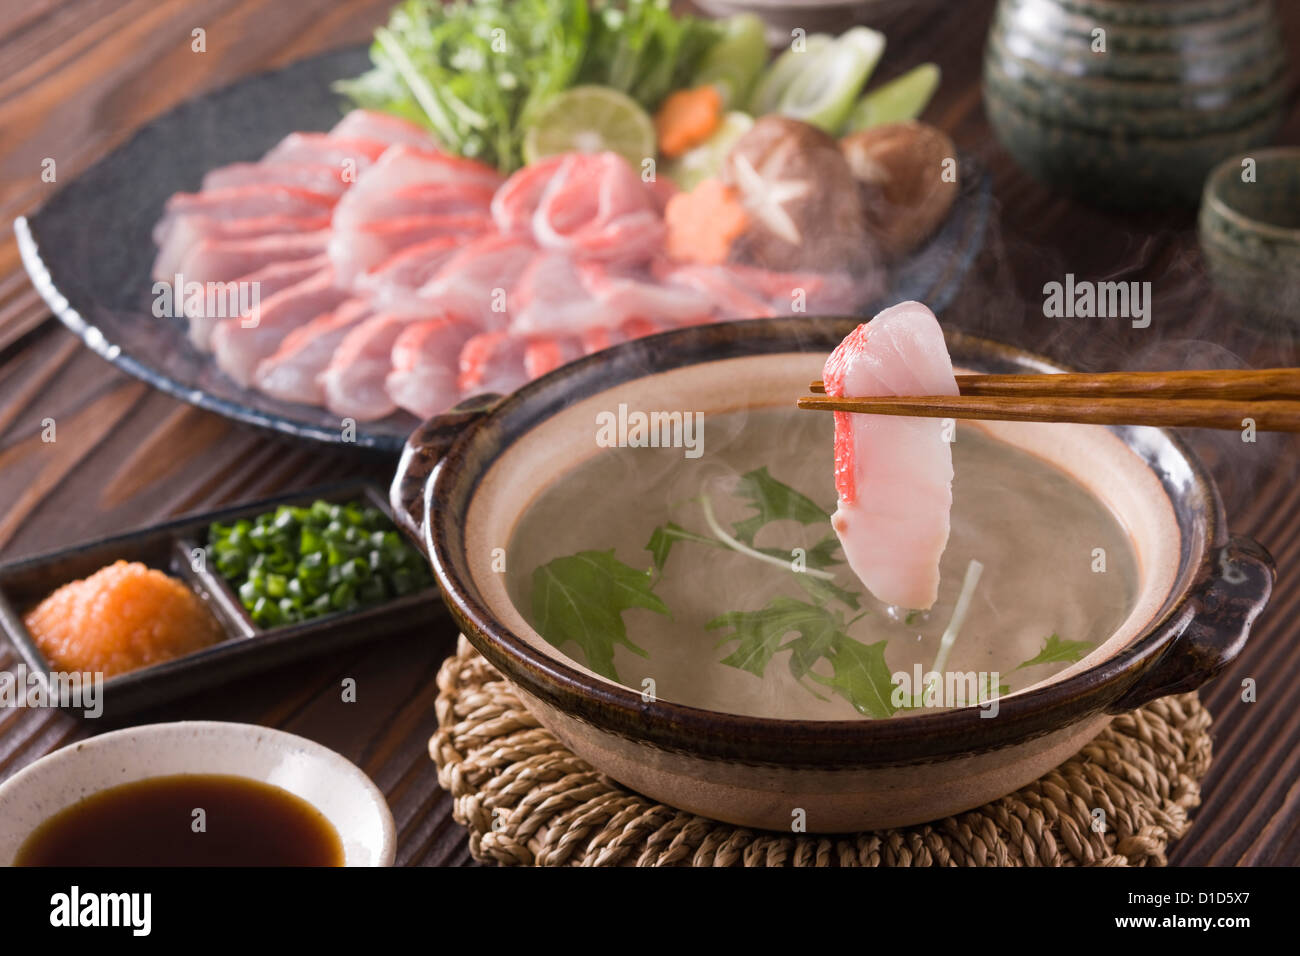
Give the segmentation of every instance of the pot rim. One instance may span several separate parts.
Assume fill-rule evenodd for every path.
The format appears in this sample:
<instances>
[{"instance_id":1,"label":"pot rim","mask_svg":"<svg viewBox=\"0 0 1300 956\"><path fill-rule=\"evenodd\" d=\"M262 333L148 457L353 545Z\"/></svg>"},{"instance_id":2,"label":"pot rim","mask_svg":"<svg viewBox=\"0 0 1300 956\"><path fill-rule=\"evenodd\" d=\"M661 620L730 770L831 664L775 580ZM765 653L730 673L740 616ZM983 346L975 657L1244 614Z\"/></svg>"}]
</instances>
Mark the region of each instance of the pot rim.
<instances>
[{"instance_id":1,"label":"pot rim","mask_svg":"<svg viewBox=\"0 0 1300 956\"><path fill-rule=\"evenodd\" d=\"M502 624L482 599L476 587L457 572L455 549L480 477L513 440L510 419L521 418L517 433L523 434L575 400L660 371L735 357L830 348L863 318L830 316L746 320L670 331L630 342L571 363L530 383L488 409L474 424L460 432L425 482L420 504L421 535L448 608L468 639L501 672L530 695L604 732L670 752L740 763L818 768L870 767L933 762L966 753L996 750L1049 734L1115 705L1164 655L1195 617L1194 596L1213 571L1211 556L1227 540L1222 503L1211 477L1184 442L1166 429L1154 429L1188 468L1192 479L1191 500L1202 500L1203 540L1197 554L1186 540L1177 576L1158 613L1125 648L1073 676L1001 698L996 718L984 719L978 706L880 719L809 720L769 718L715 711L661 700L646 702L640 692L593 676L568 663L557 648L544 653ZM970 354L1022 370L1065 371L1058 362L1014 346L946 329L949 351ZM475 462L469 452L481 443L492 450ZM1124 426L1108 426L1130 447ZM1158 474L1166 494L1173 498L1165 479ZM572 391L575 380L590 387Z\"/></svg>"}]
</instances>

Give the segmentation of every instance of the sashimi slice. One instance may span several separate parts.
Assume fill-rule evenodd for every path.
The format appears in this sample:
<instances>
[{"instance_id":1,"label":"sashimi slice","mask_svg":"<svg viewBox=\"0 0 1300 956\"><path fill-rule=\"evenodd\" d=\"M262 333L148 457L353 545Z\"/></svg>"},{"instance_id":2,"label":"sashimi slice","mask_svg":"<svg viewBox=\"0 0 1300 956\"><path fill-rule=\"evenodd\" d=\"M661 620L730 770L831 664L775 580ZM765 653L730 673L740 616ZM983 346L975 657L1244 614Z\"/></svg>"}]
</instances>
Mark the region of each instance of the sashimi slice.
<instances>
[{"instance_id":1,"label":"sashimi slice","mask_svg":"<svg viewBox=\"0 0 1300 956\"><path fill-rule=\"evenodd\" d=\"M442 265L436 276L419 289L418 296L485 330L496 331L505 326L511 313L522 305L524 293L520 290L519 278L536 256L536 248L526 239L489 233L466 244Z\"/></svg>"},{"instance_id":2,"label":"sashimi slice","mask_svg":"<svg viewBox=\"0 0 1300 956\"><path fill-rule=\"evenodd\" d=\"M273 264L317 257L326 253L331 234L328 229L311 232L274 234L247 239L204 239L197 243L183 258L180 270L187 282L228 282Z\"/></svg>"},{"instance_id":3,"label":"sashimi slice","mask_svg":"<svg viewBox=\"0 0 1300 956\"><path fill-rule=\"evenodd\" d=\"M533 216L533 234L540 246L577 257L632 264L646 262L662 249L665 228L656 197L625 159L613 152L596 154L567 154L544 189Z\"/></svg>"},{"instance_id":4,"label":"sashimi slice","mask_svg":"<svg viewBox=\"0 0 1300 956\"><path fill-rule=\"evenodd\" d=\"M164 213L153 229L154 243L162 247L178 217L189 215L200 215L215 219L243 219L266 216L310 217L329 216L335 204L335 196L296 187L263 184L242 186L194 193L177 193L170 197L164 207Z\"/></svg>"},{"instance_id":5,"label":"sashimi slice","mask_svg":"<svg viewBox=\"0 0 1300 956\"><path fill-rule=\"evenodd\" d=\"M558 154L538 161L522 168L513 174L496 191L491 203L491 211L498 228L502 233L519 237L532 237L533 219L542 196L554 175L567 158L564 154Z\"/></svg>"},{"instance_id":6,"label":"sashimi slice","mask_svg":"<svg viewBox=\"0 0 1300 956\"><path fill-rule=\"evenodd\" d=\"M384 383L390 397L397 406L423 419L439 413L454 405L459 397L459 357L464 344L475 331L469 324L447 317L411 322L398 334L392 348L392 369Z\"/></svg>"},{"instance_id":7,"label":"sashimi slice","mask_svg":"<svg viewBox=\"0 0 1300 956\"><path fill-rule=\"evenodd\" d=\"M352 218L340 217L339 227L353 228L380 220L421 215L442 215L471 213L488 216L494 190L484 186L454 182L421 182L375 196Z\"/></svg>"},{"instance_id":8,"label":"sashimi slice","mask_svg":"<svg viewBox=\"0 0 1300 956\"><path fill-rule=\"evenodd\" d=\"M831 521L849 565L871 593L886 604L915 609L931 608L937 598L940 561L949 537L953 472L951 447L944 433L944 420L835 412L835 480L839 504ZM850 334L828 357L823 375L828 396L957 396L958 390L941 327L932 312L919 302L905 302L885 310Z\"/></svg>"},{"instance_id":9,"label":"sashimi slice","mask_svg":"<svg viewBox=\"0 0 1300 956\"><path fill-rule=\"evenodd\" d=\"M393 367L392 351L395 341L408 323L404 319L388 314L379 314L371 317L348 332L338 346L320 379L328 409L341 417L364 421L380 419L394 412L397 407L384 385Z\"/></svg>"},{"instance_id":10,"label":"sashimi slice","mask_svg":"<svg viewBox=\"0 0 1300 956\"><path fill-rule=\"evenodd\" d=\"M608 328L595 328L583 333L579 338L584 354L590 354L632 340L663 331L668 327L648 319L636 317L626 320L617 326ZM696 321L684 324L698 324Z\"/></svg>"},{"instance_id":11,"label":"sashimi slice","mask_svg":"<svg viewBox=\"0 0 1300 956\"><path fill-rule=\"evenodd\" d=\"M332 269L327 268L261 302L256 314L243 318L234 318L223 321L212 332L211 344L218 366L240 385L248 387L260 362L275 352L283 339L290 331L336 308L347 296L347 292L334 285Z\"/></svg>"},{"instance_id":12,"label":"sashimi slice","mask_svg":"<svg viewBox=\"0 0 1300 956\"><path fill-rule=\"evenodd\" d=\"M515 335L527 337L578 334L589 329L617 324L620 317L611 318L608 309L588 291L573 260L560 253L541 253L536 256L520 276L514 295L509 330Z\"/></svg>"},{"instance_id":13,"label":"sashimi slice","mask_svg":"<svg viewBox=\"0 0 1300 956\"><path fill-rule=\"evenodd\" d=\"M420 294L421 287L435 278L446 263L467 246L459 236L439 236L405 248L358 277L354 283L355 291L371 300L379 310L414 316L430 316L439 310L430 298Z\"/></svg>"},{"instance_id":14,"label":"sashimi slice","mask_svg":"<svg viewBox=\"0 0 1300 956\"><path fill-rule=\"evenodd\" d=\"M175 220L155 260L152 273L155 279L171 278L181 265L186 254L203 239L232 240L256 238L260 236L282 234L296 234L326 229L329 225L329 217L295 217L274 215L228 220L199 215L183 215Z\"/></svg>"},{"instance_id":15,"label":"sashimi slice","mask_svg":"<svg viewBox=\"0 0 1300 956\"><path fill-rule=\"evenodd\" d=\"M245 162L227 165L207 172L202 182L202 191L218 190L252 186L278 186L299 188L337 198L352 184L344 178L343 166L312 162L286 163Z\"/></svg>"},{"instance_id":16,"label":"sashimi slice","mask_svg":"<svg viewBox=\"0 0 1300 956\"><path fill-rule=\"evenodd\" d=\"M524 369L530 380L541 376L585 354L582 341L575 337L529 339L525 347L524 356Z\"/></svg>"},{"instance_id":17,"label":"sashimi slice","mask_svg":"<svg viewBox=\"0 0 1300 956\"><path fill-rule=\"evenodd\" d=\"M584 263L577 268L584 287L605 308L607 324L613 326L635 316L670 324L686 322L711 313L713 306L708 295L688 285L671 285L654 282L644 278L612 272L599 263Z\"/></svg>"},{"instance_id":18,"label":"sashimi slice","mask_svg":"<svg viewBox=\"0 0 1300 956\"><path fill-rule=\"evenodd\" d=\"M467 340L461 351L459 359L459 386L462 396L469 397L484 393L508 394L529 381L524 364L525 341L506 332L487 332L477 334Z\"/></svg>"},{"instance_id":19,"label":"sashimi slice","mask_svg":"<svg viewBox=\"0 0 1300 956\"><path fill-rule=\"evenodd\" d=\"M310 277L328 265L328 260L324 253L307 259L278 262L239 277L232 281L248 287L250 297L255 289L259 304L277 293ZM222 315L208 315L204 309L192 309L187 301L185 312L189 325L189 338L196 348L205 352L211 349L211 331L228 316Z\"/></svg>"},{"instance_id":20,"label":"sashimi slice","mask_svg":"<svg viewBox=\"0 0 1300 956\"><path fill-rule=\"evenodd\" d=\"M359 175L376 162L391 145L387 142L364 138L343 138L332 134L313 132L296 132L288 135L262 158L262 162L270 164L287 163L317 163L333 166L342 170L349 168Z\"/></svg>"},{"instance_id":21,"label":"sashimi slice","mask_svg":"<svg viewBox=\"0 0 1300 956\"><path fill-rule=\"evenodd\" d=\"M259 363L254 374L253 384L266 394L284 401L321 406L325 405L325 394L320 378L342 340L351 330L375 313L368 302L358 299L348 299L330 313L324 314L290 331L273 354Z\"/></svg>"},{"instance_id":22,"label":"sashimi slice","mask_svg":"<svg viewBox=\"0 0 1300 956\"><path fill-rule=\"evenodd\" d=\"M401 143L423 149L433 149L437 145L429 132L413 122L385 113L362 109L354 109L345 115L330 131L331 138L371 140L391 144Z\"/></svg>"},{"instance_id":23,"label":"sashimi slice","mask_svg":"<svg viewBox=\"0 0 1300 956\"><path fill-rule=\"evenodd\" d=\"M799 314L822 315L853 312L856 308L880 295L883 290L883 272L860 273L855 276L840 272L779 272L755 266L732 263L717 268L727 271L735 282L751 289L765 300L776 314Z\"/></svg>"},{"instance_id":24,"label":"sashimi slice","mask_svg":"<svg viewBox=\"0 0 1300 956\"><path fill-rule=\"evenodd\" d=\"M690 288L706 296L712 309L716 311L721 319L737 319L769 317L777 314L761 291L741 279L727 266L695 265L684 265L661 273L661 279L670 285Z\"/></svg>"},{"instance_id":25,"label":"sashimi slice","mask_svg":"<svg viewBox=\"0 0 1300 956\"><path fill-rule=\"evenodd\" d=\"M329 254L341 284L351 284L364 273L404 249L426 240L442 236L459 237L466 240L482 234L491 224L490 218L482 214L455 214L451 215L424 215L387 219L371 222L354 229L340 229L336 223L328 247Z\"/></svg>"},{"instance_id":26,"label":"sashimi slice","mask_svg":"<svg viewBox=\"0 0 1300 956\"><path fill-rule=\"evenodd\" d=\"M363 172L337 205L334 212L335 229L350 229L360 224L377 218L370 209L377 202L385 202L388 195L416 185L441 183L494 190L501 184L502 178L496 170L476 161L453 156L434 150L422 150L399 144L391 147L371 166Z\"/></svg>"}]
</instances>

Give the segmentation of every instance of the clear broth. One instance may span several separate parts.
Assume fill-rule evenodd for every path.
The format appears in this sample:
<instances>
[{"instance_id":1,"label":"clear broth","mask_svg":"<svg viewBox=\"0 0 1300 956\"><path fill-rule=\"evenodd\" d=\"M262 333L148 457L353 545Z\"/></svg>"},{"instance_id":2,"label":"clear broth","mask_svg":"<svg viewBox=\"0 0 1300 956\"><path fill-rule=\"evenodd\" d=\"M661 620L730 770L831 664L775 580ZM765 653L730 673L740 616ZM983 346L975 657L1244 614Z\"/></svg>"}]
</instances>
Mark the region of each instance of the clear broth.
<instances>
[{"instance_id":1,"label":"clear broth","mask_svg":"<svg viewBox=\"0 0 1300 956\"><path fill-rule=\"evenodd\" d=\"M844 634L865 646L883 641L889 673L925 674L931 668L972 558L985 565L967 616L943 672L973 673L1004 694L1043 681L1094 649L1117 629L1135 605L1138 566L1129 538L1109 510L1068 475L1048 463L993 438L977 426L959 425L953 447L955 477L951 536L942 560L939 599L931 610L918 614L884 606L868 593L845 563L828 567L836 585L857 596L859 610L831 602L846 623ZM680 448L613 448L601 452L542 493L521 518L508 549L507 588L519 612L536 627L532 595L534 570L560 556L613 548L619 561L640 570L652 567L646 545L655 529L670 521L705 536L711 533L698 498L704 488L724 531L754 512L730 491L739 476L765 465L772 476L805 495L828 513L834 510L831 416L781 410L756 410L705 417L704 457L687 460ZM617 678L627 686L676 703L740 714L791 719L848 719L869 715L823 682L834 677L833 663L823 656L802 679L795 679L786 653L777 652L759 674L723 662L738 644L721 643L729 629L706 626L721 614L761 609L777 596L810 601L794 572L724 548L677 540L653 588L671 610L671 618L638 607L622 613L629 640L647 652L644 658L621 644L613 649ZM752 541L757 548L810 549L833 532L829 524L779 520L763 526ZM1053 634L1074 652L1035 664ZM569 641L558 648L585 665L583 652ZM941 707L969 702L939 695L926 704Z\"/></svg>"}]
</instances>

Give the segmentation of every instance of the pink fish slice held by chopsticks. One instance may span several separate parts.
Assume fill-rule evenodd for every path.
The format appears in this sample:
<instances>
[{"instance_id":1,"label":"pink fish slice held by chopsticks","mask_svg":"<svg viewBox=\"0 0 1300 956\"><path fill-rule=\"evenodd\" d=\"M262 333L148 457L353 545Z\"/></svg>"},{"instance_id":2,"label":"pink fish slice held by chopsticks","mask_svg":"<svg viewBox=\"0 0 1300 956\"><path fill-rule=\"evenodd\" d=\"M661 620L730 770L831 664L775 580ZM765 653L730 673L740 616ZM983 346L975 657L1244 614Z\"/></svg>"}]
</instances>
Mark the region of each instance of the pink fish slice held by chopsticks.
<instances>
[{"instance_id":1,"label":"pink fish slice held by chopsticks","mask_svg":"<svg viewBox=\"0 0 1300 956\"><path fill-rule=\"evenodd\" d=\"M949 537L953 471L951 448L941 419L875 416L835 412L835 479L839 501L832 523L849 565L873 595L887 604L914 609L930 608L937 599L940 561ZM823 375L828 396L958 395L958 388L941 328L932 311L918 302L905 302L885 310L853 332L828 357Z\"/></svg>"}]
</instances>

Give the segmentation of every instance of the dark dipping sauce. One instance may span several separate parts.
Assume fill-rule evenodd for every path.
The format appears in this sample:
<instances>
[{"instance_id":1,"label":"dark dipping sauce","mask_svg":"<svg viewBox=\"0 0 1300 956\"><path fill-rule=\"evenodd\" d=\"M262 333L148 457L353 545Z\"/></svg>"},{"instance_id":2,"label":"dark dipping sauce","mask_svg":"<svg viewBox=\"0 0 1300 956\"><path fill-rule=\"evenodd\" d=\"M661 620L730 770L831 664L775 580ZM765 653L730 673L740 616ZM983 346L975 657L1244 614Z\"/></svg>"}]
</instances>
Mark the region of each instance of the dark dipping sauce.
<instances>
[{"instance_id":1,"label":"dark dipping sauce","mask_svg":"<svg viewBox=\"0 0 1300 956\"><path fill-rule=\"evenodd\" d=\"M151 778L98 792L50 817L28 837L15 856L17 866L342 866L344 849L336 830L314 806L281 788L239 776L187 774ZM205 831L195 832L196 809L204 810Z\"/></svg>"}]
</instances>

